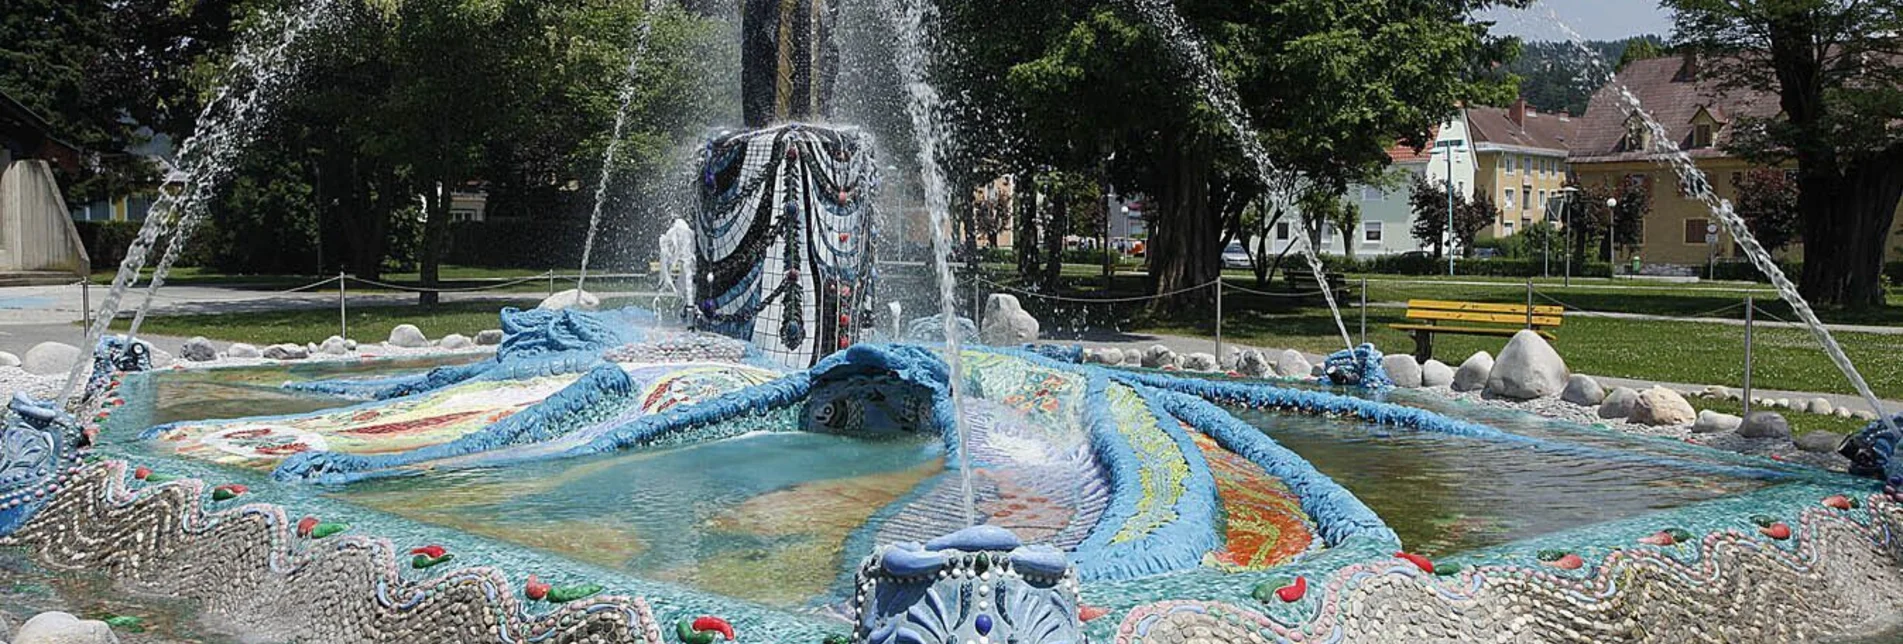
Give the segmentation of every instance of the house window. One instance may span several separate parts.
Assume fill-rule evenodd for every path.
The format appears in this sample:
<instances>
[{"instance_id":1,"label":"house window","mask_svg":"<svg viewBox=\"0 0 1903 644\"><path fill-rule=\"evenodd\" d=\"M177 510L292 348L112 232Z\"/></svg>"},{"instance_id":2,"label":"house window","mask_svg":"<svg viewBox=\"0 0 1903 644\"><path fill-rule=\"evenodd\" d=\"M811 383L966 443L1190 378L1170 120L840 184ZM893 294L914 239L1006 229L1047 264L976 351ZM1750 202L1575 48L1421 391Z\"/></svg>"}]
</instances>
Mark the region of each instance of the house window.
<instances>
[{"instance_id":1,"label":"house window","mask_svg":"<svg viewBox=\"0 0 1903 644\"><path fill-rule=\"evenodd\" d=\"M1503 155L1505 166L1505 172L1509 174L1513 173L1515 169L1515 158L1510 155Z\"/></svg>"},{"instance_id":2,"label":"house window","mask_svg":"<svg viewBox=\"0 0 1903 644\"><path fill-rule=\"evenodd\" d=\"M1512 221L1503 222L1504 232L1506 236L1511 236L1514 232L1514 225Z\"/></svg>"},{"instance_id":3,"label":"house window","mask_svg":"<svg viewBox=\"0 0 1903 644\"><path fill-rule=\"evenodd\" d=\"M1709 219L1697 218L1684 220L1684 243L1688 245L1704 245L1709 223Z\"/></svg>"},{"instance_id":4,"label":"house window","mask_svg":"<svg viewBox=\"0 0 1903 644\"><path fill-rule=\"evenodd\" d=\"M1381 201L1385 199L1385 193L1381 188L1373 186L1362 186L1362 201Z\"/></svg>"},{"instance_id":5,"label":"house window","mask_svg":"<svg viewBox=\"0 0 1903 644\"><path fill-rule=\"evenodd\" d=\"M1288 241L1290 238L1290 225L1286 222L1279 222L1276 227L1276 241Z\"/></svg>"},{"instance_id":6,"label":"house window","mask_svg":"<svg viewBox=\"0 0 1903 644\"><path fill-rule=\"evenodd\" d=\"M1542 190L1539 192L1537 204L1542 212L1548 209L1550 205L1548 191Z\"/></svg>"},{"instance_id":7,"label":"house window","mask_svg":"<svg viewBox=\"0 0 1903 644\"><path fill-rule=\"evenodd\" d=\"M1512 209L1517 202L1515 189L1505 189L1503 203L1507 209Z\"/></svg>"},{"instance_id":8,"label":"house window","mask_svg":"<svg viewBox=\"0 0 1903 644\"><path fill-rule=\"evenodd\" d=\"M1691 147L1695 149L1709 148L1713 145L1714 133L1713 125L1701 123L1694 126L1693 138Z\"/></svg>"},{"instance_id":9,"label":"house window","mask_svg":"<svg viewBox=\"0 0 1903 644\"><path fill-rule=\"evenodd\" d=\"M1363 240L1365 244L1375 245L1381 243L1383 239L1383 222L1377 221L1371 221L1363 223Z\"/></svg>"},{"instance_id":10,"label":"house window","mask_svg":"<svg viewBox=\"0 0 1903 644\"><path fill-rule=\"evenodd\" d=\"M476 210L470 209L452 209L450 213L450 221L455 222L462 222L479 221Z\"/></svg>"},{"instance_id":11,"label":"house window","mask_svg":"<svg viewBox=\"0 0 1903 644\"><path fill-rule=\"evenodd\" d=\"M1521 194L1522 199L1521 206L1522 210L1528 210L1532 209L1532 199L1534 192L1530 186L1523 186Z\"/></svg>"}]
</instances>

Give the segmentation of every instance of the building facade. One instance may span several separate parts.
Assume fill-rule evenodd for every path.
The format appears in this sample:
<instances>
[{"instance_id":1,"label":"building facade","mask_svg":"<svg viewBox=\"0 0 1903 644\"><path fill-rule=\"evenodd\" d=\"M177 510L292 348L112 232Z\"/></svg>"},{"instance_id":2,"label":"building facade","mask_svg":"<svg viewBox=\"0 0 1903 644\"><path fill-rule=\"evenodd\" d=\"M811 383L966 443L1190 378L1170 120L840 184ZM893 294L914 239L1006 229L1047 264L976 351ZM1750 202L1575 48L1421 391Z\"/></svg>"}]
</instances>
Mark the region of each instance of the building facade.
<instances>
[{"instance_id":1,"label":"building facade","mask_svg":"<svg viewBox=\"0 0 1903 644\"><path fill-rule=\"evenodd\" d=\"M1580 123L1564 115L1541 114L1521 100L1508 108L1466 107L1440 129L1425 170L1430 181L1445 183L1450 173L1456 190L1471 200L1486 194L1501 212L1499 218L1479 234L1483 238L1509 236L1547 218L1548 209L1569 178L1568 150L1570 139Z\"/></svg>"},{"instance_id":2,"label":"building facade","mask_svg":"<svg viewBox=\"0 0 1903 644\"><path fill-rule=\"evenodd\" d=\"M1618 87L1609 85L1594 94L1574 140L1569 159L1581 185L1617 186L1634 184L1648 193L1650 209L1643 219L1641 243L1619 259L1637 255L1646 264L1701 266L1714 259L1725 260L1741 257L1735 242L1715 221L1708 205L1680 188L1680 181L1644 120L1627 108ZM1676 56L1634 61L1619 72L1620 80L1671 138L1670 142L1689 156L1719 198L1736 202L1736 178L1756 166L1723 151L1741 118L1770 119L1782 114L1776 95L1767 92L1719 88L1716 83L1699 79L1696 57ZM1893 228L1890 260L1896 260L1903 241L1903 219ZM1785 256L1797 260L1803 253L1801 242L1784 251Z\"/></svg>"}]
</instances>

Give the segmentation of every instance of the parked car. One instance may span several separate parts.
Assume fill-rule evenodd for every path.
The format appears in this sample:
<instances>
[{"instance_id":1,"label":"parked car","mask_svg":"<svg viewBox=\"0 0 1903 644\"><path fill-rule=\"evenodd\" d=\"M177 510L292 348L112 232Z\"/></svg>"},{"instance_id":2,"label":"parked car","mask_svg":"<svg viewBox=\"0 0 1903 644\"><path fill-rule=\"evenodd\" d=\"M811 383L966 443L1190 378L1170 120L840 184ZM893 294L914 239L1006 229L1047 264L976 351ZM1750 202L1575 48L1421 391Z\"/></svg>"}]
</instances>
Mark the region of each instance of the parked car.
<instances>
[{"instance_id":1,"label":"parked car","mask_svg":"<svg viewBox=\"0 0 1903 644\"><path fill-rule=\"evenodd\" d=\"M1250 269L1252 265L1251 259L1240 242L1231 242L1223 251L1221 256L1224 269Z\"/></svg>"}]
</instances>

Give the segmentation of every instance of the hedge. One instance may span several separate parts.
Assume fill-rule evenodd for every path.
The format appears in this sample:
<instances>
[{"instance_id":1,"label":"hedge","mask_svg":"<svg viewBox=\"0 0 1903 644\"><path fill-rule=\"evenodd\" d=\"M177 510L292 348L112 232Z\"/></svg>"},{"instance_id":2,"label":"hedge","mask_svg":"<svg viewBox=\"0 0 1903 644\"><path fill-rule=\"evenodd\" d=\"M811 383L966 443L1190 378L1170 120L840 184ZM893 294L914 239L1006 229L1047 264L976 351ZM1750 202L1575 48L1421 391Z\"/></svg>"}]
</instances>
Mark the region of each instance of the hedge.
<instances>
[{"instance_id":1,"label":"hedge","mask_svg":"<svg viewBox=\"0 0 1903 644\"><path fill-rule=\"evenodd\" d=\"M144 222L114 221L74 221L74 225L90 259L91 267L96 270L116 268L124 259L128 249L137 236Z\"/></svg>"}]
</instances>

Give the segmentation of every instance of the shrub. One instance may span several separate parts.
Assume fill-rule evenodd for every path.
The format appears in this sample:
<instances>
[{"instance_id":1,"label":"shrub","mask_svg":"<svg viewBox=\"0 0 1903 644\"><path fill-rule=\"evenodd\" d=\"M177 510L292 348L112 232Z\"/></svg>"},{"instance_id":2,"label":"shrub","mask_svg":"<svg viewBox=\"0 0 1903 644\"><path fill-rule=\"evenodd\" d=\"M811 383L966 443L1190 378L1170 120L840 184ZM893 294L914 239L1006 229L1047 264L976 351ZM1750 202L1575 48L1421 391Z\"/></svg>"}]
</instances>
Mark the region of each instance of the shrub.
<instances>
[{"instance_id":1,"label":"shrub","mask_svg":"<svg viewBox=\"0 0 1903 644\"><path fill-rule=\"evenodd\" d=\"M124 259L128 248L136 238L143 222L115 221L75 221L74 225L90 259L91 266L95 269L109 269L117 267Z\"/></svg>"}]
</instances>

